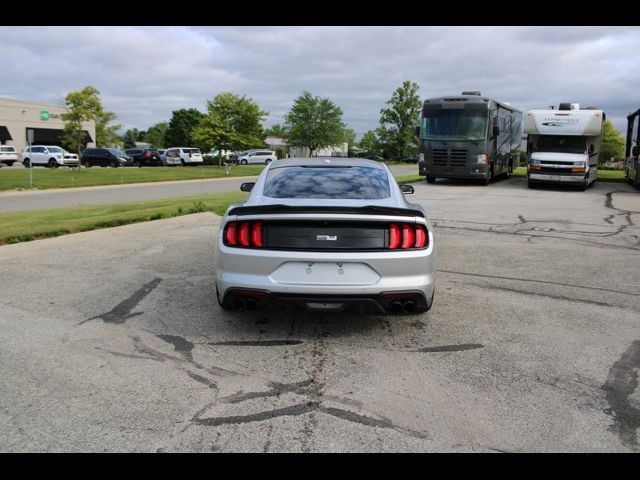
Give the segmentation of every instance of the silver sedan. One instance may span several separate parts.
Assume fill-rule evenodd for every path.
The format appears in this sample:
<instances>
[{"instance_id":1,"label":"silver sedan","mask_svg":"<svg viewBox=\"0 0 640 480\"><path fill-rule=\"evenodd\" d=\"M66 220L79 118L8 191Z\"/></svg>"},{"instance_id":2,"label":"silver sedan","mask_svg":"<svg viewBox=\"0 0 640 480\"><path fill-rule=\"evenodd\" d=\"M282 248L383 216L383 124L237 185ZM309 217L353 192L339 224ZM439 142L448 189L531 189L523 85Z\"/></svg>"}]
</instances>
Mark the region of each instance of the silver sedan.
<instances>
[{"instance_id":1,"label":"silver sedan","mask_svg":"<svg viewBox=\"0 0 640 480\"><path fill-rule=\"evenodd\" d=\"M350 307L382 313L421 312L429 310L433 303L436 275L436 248L433 230L422 206L407 202L403 194L414 192L410 185L400 187L385 164L370 160L347 158L294 158L274 161L265 168L255 183L244 183L240 189L252 192L245 203L230 206L221 222L216 244L216 289L219 303L223 309L253 310L295 305L311 310L340 311Z\"/></svg>"}]
</instances>

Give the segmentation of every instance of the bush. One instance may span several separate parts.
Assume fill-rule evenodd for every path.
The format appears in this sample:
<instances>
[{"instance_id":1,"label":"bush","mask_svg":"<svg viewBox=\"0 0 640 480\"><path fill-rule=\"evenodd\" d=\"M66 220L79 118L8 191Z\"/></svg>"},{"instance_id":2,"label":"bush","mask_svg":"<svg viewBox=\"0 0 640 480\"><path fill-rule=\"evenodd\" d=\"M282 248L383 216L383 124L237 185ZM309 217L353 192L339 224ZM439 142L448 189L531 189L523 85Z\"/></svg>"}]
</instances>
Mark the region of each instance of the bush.
<instances>
[{"instance_id":1,"label":"bush","mask_svg":"<svg viewBox=\"0 0 640 480\"><path fill-rule=\"evenodd\" d=\"M275 151L275 153L278 159L286 158L286 153L284 149L282 148L276 148Z\"/></svg>"},{"instance_id":2,"label":"bush","mask_svg":"<svg viewBox=\"0 0 640 480\"><path fill-rule=\"evenodd\" d=\"M216 158L211 155L203 155L203 164L206 165L217 165L217 158Z\"/></svg>"},{"instance_id":3,"label":"bush","mask_svg":"<svg viewBox=\"0 0 640 480\"><path fill-rule=\"evenodd\" d=\"M529 160L529 156L527 152L525 151L520 151L519 154L519 167L520 165L522 167L527 166Z\"/></svg>"}]
</instances>

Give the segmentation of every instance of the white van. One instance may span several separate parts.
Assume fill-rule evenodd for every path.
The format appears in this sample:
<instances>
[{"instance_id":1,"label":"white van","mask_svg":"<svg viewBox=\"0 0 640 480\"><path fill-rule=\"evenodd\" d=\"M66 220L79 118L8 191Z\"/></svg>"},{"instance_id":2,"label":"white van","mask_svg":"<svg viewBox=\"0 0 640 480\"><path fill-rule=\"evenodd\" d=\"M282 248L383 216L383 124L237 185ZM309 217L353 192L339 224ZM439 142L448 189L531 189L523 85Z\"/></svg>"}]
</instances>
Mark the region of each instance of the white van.
<instances>
[{"instance_id":1,"label":"white van","mask_svg":"<svg viewBox=\"0 0 640 480\"><path fill-rule=\"evenodd\" d=\"M181 165L183 166L193 164L203 164L203 158L200 149L191 147L173 147L165 150L165 165Z\"/></svg>"},{"instance_id":2,"label":"white van","mask_svg":"<svg viewBox=\"0 0 640 480\"><path fill-rule=\"evenodd\" d=\"M272 161L278 160L274 151L266 150L255 150L253 151L246 152L238 157L237 162L242 165L253 164L268 164Z\"/></svg>"},{"instance_id":3,"label":"white van","mask_svg":"<svg viewBox=\"0 0 640 480\"><path fill-rule=\"evenodd\" d=\"M4 145L0 145L0 163L4 163L11 167L14 163L18 161L18 156L14 146L10 146Z\"/></svg>"}]
</instances>

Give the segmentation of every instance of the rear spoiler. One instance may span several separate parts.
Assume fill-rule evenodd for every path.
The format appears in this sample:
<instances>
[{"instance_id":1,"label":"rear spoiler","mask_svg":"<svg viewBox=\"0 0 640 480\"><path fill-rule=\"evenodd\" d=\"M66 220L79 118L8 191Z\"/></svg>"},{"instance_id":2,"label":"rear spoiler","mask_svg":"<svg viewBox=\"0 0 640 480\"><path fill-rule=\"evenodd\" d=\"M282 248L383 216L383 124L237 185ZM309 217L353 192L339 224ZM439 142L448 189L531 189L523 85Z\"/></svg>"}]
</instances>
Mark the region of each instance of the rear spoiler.
<instances>
[{"instance_id":1,"label":"rear spoiler","mask_svg":"<svg viewBox=\"0 0 640 480\"><path fill-rule=\"evenodd\" d=\"M239 216L244 215L291 213L305 214L306 213L325 213L329 214L333 213L356 214L386 215L391 216L412 216L425 217L424 213L419 210L380 206L371 205L362 207L342 206L291 206L281 204L250 206L244 206L232 208L227 215L235 215Z\"/></svg>"}]
</instances>

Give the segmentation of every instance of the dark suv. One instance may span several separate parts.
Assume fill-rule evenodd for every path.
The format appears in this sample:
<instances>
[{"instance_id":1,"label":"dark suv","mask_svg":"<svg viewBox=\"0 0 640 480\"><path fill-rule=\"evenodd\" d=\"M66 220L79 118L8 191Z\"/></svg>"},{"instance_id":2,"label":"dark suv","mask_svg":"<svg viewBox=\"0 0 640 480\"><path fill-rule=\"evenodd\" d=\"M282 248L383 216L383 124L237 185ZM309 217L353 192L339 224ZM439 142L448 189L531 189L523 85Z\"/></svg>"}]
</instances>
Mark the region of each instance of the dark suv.
<instances>
[{"instance_id":1,"label":"dark suv","mask_svg":"<svg viewBox=\"0 0 640 480\"><path fill-rule=\"evenodd\" d=\"M160 166L163 164L158 150L149 148L143 149L128 149L124 152L129 156L133 158L133 165L138 167L145 166Z\"/></svg>"},{"instance_id":2,"label":"dark suv","mask_svg":"<svg viewBox=\"0 0 640 480\"><path fill-rule=\"evenodd\" d=\"M114 167L125 166L130 164L131 159L126 156L121 150L113 148L86 148L81 154L80 163L86 167L99 166L109 166Z\"/></svg>"}]
</instances>

